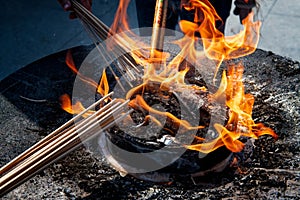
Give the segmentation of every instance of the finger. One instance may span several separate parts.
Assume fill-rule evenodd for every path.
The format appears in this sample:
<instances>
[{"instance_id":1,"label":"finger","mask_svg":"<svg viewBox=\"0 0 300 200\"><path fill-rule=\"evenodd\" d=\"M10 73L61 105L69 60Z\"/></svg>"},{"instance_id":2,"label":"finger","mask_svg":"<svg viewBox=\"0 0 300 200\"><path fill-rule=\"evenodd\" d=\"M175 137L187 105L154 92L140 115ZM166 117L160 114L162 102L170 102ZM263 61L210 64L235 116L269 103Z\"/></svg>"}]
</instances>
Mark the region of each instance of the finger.
<instances>
[{"instance_id":1,"label":"finger","mask_svg":"<svg viewBox=\"0 0 300 200\"><path fill-rule=\"evenodd\" d=\"M76 16L75 12L71 12L69 15L70 20L71 19L73 19L77 18L77 14Z\"/></svg>"},{"instance_id":2,"label":"finger","mask_svg":"<svg viewBox=\"0 0 300 200\"><path fill-rule=\"evenodd\" d=\"M58 1L61 5L65 11L69 11L71 8L71 2L68 0L58 0Z\"/></svg>"},{"instance_id":3,"label":"finger","mask_svg":"<svg viewBox=\"0 0 300 200\"><path fill-rule=\"evenodd\" d=\"M86 8L91 11L92 0L81 0L82 5Z\"/></svg>"}]
</instances>

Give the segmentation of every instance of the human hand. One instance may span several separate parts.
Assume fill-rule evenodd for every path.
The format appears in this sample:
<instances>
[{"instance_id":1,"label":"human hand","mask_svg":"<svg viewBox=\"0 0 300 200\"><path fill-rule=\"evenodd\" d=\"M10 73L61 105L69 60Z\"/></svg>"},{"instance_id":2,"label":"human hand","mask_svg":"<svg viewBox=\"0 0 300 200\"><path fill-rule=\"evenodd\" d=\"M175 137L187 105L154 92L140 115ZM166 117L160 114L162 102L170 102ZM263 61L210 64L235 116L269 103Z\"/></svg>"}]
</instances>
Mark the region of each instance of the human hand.
<instances>
[{"instance_id":1,"label":"human hand","mask_svg":"<svg viewBox=\"0 0 300 200\"><path fill-rule=\"evenodd\" d=\"M61 5L65 11L71 11L73 10L72 5L70 0L58 0L58 1ZM91 11L92 1L93 0L80 0L82 5L90 11ZM73 19L77 17L75 13L73 12L71 12L69 16L70 19Z\"/></svg>"},{"instance_id":2,"label":"human hand","mask_svg":"<svg viewBox=\"0 0 300 200\"><path fill-rule=\"evenodd\" d=\"M241 24L244 18L245 19L252 10L252 8L256 6L257 5L255 0L236 0L234 3L236 7L235 8L233 12L235 15L239 15L240 20Z\"/></svg>"}]
</instances>

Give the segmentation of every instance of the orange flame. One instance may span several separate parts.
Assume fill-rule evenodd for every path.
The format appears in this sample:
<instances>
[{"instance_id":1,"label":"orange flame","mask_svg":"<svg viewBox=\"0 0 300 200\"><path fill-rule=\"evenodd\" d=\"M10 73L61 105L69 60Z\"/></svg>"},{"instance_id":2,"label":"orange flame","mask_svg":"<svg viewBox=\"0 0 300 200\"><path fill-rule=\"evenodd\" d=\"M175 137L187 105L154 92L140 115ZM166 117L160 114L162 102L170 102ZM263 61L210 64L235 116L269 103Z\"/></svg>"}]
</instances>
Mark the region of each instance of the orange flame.
<instances>
[{"instance_id":1,"label":"orange flame","mask_svg":"<svg viewBox=\"0 0 300 200\"><path fill-rule=\"evenodd\" d=\"M217 61L217 65L215 69L215 77L218 69L223 60L227 59L226 60L245 56L250 54L254 52L258 44L259 38L259 32L261 24L259 21L253 22L253 13L250 13L243 21L244 30L237 34L232 36L225 37L223 33L219 31L216 27L216 21L221 20L213 7L208 0L190 0L188 4L184 5L184 8L188 10L195 10L194 22L187 21L181 20L179 24L181 29L188 37L184 38L180 43L189 46L189 58L196 61L203 53L210 59ZM204 51L197 51L194 47L197 40L194 33L199 33L201 36L201 40L203 45Z\"/></svg>"},{"instance_id":2,"label":"orange flame","mask_svg":"<svg viewBox=\"0 0 300 200\"><path fill-rule=\"evenodd\" d=\"M84 107L80 102L76 102L73 106L71 103L71 100L69 96L66 94L65 94L60 97L61 105L62 109L71 114L78 114L86 109ZM87 117L94 113L95 112L90 110L83 114L83 117Z\"/></svg>"},{"instance_id":3,"label":"orange flame","mask_svg":"<svg viewBox=\"0 0 300 200\"><path fill-rule=\"evenodd\" d=\"M66 63L69 68L75 73L76 73L81 80L92 86L96 88L98 87L98 84L93 80L87 77L86 77L79 72L75 65L71 51L72 50L68 50L66 56Z\"/></svg>"},{"instance_id":4,"label":"orange flame","mask_svg":"<svg viewBox=\"0 0 300 200\"><path fill-rule=\"evenodd\" d=\"M102 73L102 76L99 84L97 88L97 92L103 96L107 95L109 92L109 87L107 78L105 70L105 68Z\"/></svg>"},{"instance_id":5,"label":"orange flame","mask_svg":"<svg viewBox=\"0 0 300 200\"><path fill-rule=\"evenodd\" d=\"M162 112L151 107L147 104L141 95L137 95L134 100L130 101L129 106L135 109L139 109L139 107L140 107L151 113L157 114L171 119L173 123L177 125L181 125L187 130L195 130L205 128L202 126L197 126L195 127L191 126L189 122L185 120L178 119L177 117L172 114L168 112Z\"/></svg>"},{"instance_id":6,"label":"orange flame","mask_svg":"<svg viewBox=\"0 0 300 200\"><path fill-rule=\"evenodd\" d=\"M127 13L127 9L130 2L130 0L121 0L119 1L119 5L118 7L115 15L114 22L111 27L111 31L113 34L119 32L125 31L130 29L127 18L128 18Z\"/></svg>"},{"instance_id":7,"label":"orange flame","mask_svg":"<svg viewBox=\"0 0 300 200\"><path fill-rule=\"evenodd\" d=\"M198 64L200 59L209 59L216 63L212 68L215 80L219 67L223 61L244 56L253 53L257 47L261 22L253 22L253 13L243 20L244 30L235 35L225 37L223 33L216 28L216 22L221 20L214 8L208 0L195 0L183 1L182 6L187 10L193 10L195 14L193 22L182 20L178 23L184 35L182 39L172 42L180 48L180 52L172 59L170 59L170 54L166 52L154 51L155 56L150 56L153 49L142 41L138 41L136 35L130 31L126 11L130 0L120 0L119 6L116 13L114 22L109 33L113 42L108 43L108 50L114 50L114 47L121 48L131 53L133 59L144 68L143 83L128 91L126 98L131 99L129 106L135 109L143 109L149 112L171 119L175 125L181 125L187 130L192 130L204 128L203 126L193 126L187 121L179 119L175 116L168 112L164 112L151 108L145 101L141 95L137 95L133 98L133 94L142 94L145 86L151 82L159 83L161 91L180 92L184 90L195 90L207 92L207 88L194 85L185 84L185 76L189 69L187 66L182 70L179 66L185 60L195 64L195 68L201 70L201 66ZM241 137L249 137L257 139L259 136L267 134L277 138L277 136L274 131L260 123L256 124L251 117L254 101L254 97L250 94L245 94L244 87L242 80L243 68L241 65L228 67L227 74L224 70L219 88L214 94L210 94L210 98L212 102L219 102L223 99L226 99L224 103L230 110L227 124L214 124L214 127L218 134L216 138L208 140L207 139L195 136L196 142L190 145L185 145L186 149L196 150L205 153L209 153L223 146L233 152L238 152L242 150L245 145L238 139ZM92 80L81 75L76 68L70 54L68 54L67 64L82 80L95 87L99 93L103 95L107 94L109 90L106 74L104 70L99 86ZM84 108L79 102L71 107L71 101L64 97L62 108L71 113L77 113ZM151 120L159 126L162 126L160 122L151 115L145 117L145 121ZM204 50L198 50L197 45L200 39ZM195 37L200 34L201 38Z\"/></svg>"},{"instance_id":8,"label":"orange flame","mask_svg":"<svg viewBox=\"0 0 300 200\"><path fill-rule=\"evenodd\" d=\"M97 92L103 96L107 95L109 92L109 87L106 74L105 69L103 70L101 79L99 85L93 80L89 78L84 76L78 71L76 67L70 50L68 51L67 52L66 59L66 63L69 68L75 73L79 76L80 79L89 85L93 87L97 88ZM60 97L61 104L62 109L71 114L78 114L84 110L86 110L85 109L81 102L77 102L73 105L71 104L71 100L69 96L65 94ZM95 112L93 111L89 111L84 114L83 113L83 117L86 117Z\"/></svg>"},{"instance_id":9,"label":"orange flame","mask_svg":"<svg viewBox=\"0 0 300 200\"><path fill-rule=\"evenodd\" d=\"M254 102L254 97L250 94L244 94L244 86L242 82L243 67L240 65L235 66L230 66L228 72L227 77L224 71L221 83L220 88L212 97L216 99L225 94L226 100L226 104L230 110L230 113L227 125L215 124L214 126L218 133L219 133L219 137L208 143L204 143L185 146L189 149L196 150L207 153L220 147L225 145L227 148L233 152L238 152L242 150L244 146L242 142L238 140L241 136L247 137L251 137L257 140L259 136L267 134L273 136L276 140L278 136L277 136L272 129L266 127L260 123L256 125L251 116ZM204 138L196 138L202 140Z\"/></svg>"}]
</instances>

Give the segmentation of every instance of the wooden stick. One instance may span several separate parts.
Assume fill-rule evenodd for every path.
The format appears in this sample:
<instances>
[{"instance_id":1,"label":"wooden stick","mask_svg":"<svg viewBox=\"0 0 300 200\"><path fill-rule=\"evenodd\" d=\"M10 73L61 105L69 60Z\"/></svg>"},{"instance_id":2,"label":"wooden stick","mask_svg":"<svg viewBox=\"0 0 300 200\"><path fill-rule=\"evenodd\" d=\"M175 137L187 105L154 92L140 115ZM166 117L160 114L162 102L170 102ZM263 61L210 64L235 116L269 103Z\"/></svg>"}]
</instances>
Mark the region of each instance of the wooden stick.
<instances>
[{"instance_id":1,"label":"wooden stick","mask_svg":"<svg viewBox=\"0 0 300 200\"><path fill-rule=\"evenodd\" d=\"M156 0L156 4L154 17L153 24L151 40L151 50L150 57L153 58L156 56L155 53L155 51L163 51L163 44L165 32L164 30L166 22L167 8L168 4L168 0Z\"/></svg>"}]
</instances>

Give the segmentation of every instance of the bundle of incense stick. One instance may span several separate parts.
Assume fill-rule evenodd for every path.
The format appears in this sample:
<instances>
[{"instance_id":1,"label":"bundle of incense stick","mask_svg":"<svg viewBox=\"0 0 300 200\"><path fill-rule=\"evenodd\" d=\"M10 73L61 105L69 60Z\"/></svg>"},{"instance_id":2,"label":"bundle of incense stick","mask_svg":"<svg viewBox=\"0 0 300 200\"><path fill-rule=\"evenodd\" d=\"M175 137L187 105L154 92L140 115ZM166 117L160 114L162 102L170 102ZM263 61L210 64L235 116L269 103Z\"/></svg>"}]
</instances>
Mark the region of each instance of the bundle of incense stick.
<instances>
[{"instance_id":1,"label":"bundle of incense stick","mask_svg":"<svg viewBox=\"0 0 300 200\"><path fill-rule=\"evenodd\" d=\"M127 41L123 38L116 34L110 31L109 27L108 27L99 19L88 10L85 7L75 0L71 0L72 6L76 14L81 21L83 25L99 51L99 53L102 57L107 62L107 66L115 77L115 79L122 89L124 88L116 74L109 64L105 58L110 58L114 55L114 58L118 57L118 63L115 65L118 69L122 76L129 86L133 87L131 82L137 80L142 77L143 68L139 67L129 53L132 50L126 45ZM164 36L165 32L164 31L166 20L168 0L157 0L156 5L152 31L151 42L150 57L154 58L154 51L156 50L163 51L163 46ZM107 53L106 47L100 42L110 37L113 37L116 44L115 49ZM122 55L120 57L115 55Z\"/></svg>"},{"instance_id":2,"label":"bundle of incense stick","mask_svg":"<svg viewBox=\"0 0 300 200\"><path fill-rule=\"evenodd\" d=\"M111 67L107 60L112 60L106 58L118 58L118 63L114 65L118 68L118 70L122 76L129 86L133 87L131 82L136 80L141 77L143 70L136 63L129 53L131 51L127 45L125 40L121 37L116 34L113 34L107 26L99 19L88 10L85 7L75 0L71 0L72 6L75 13L81 21L84 27L92 40L99 51L99 53L102 57L107 63L107 66L115 77L115 79L122 89L124 88L119 79L119 78ZM116 44L114 50L108 52L102 42L106 39L113 36L114 37L114 41ZM116 55L123 55L119 56Z\"/></svg>"},{"instance_id":3,"label":"bundle of incense stick","mask_svg":"<svg viewBox=\"0 0 300 200\"><path fill-rule=\"evenodd\" d=\"M80 113L57 129L33 146L0 169L0 175L2 176L0 179L0 196L2 196L16 187L49 165L82 145L82 142L86 141L100 134L127 116L132 112L132 109L128 109L128 101L121 102L115 99L113 99L92 114L85 118L81 118L86 113L97 106L105 104L111 97L112 93L110 93L99 100Z\"/></svg>"}]
</instances>

